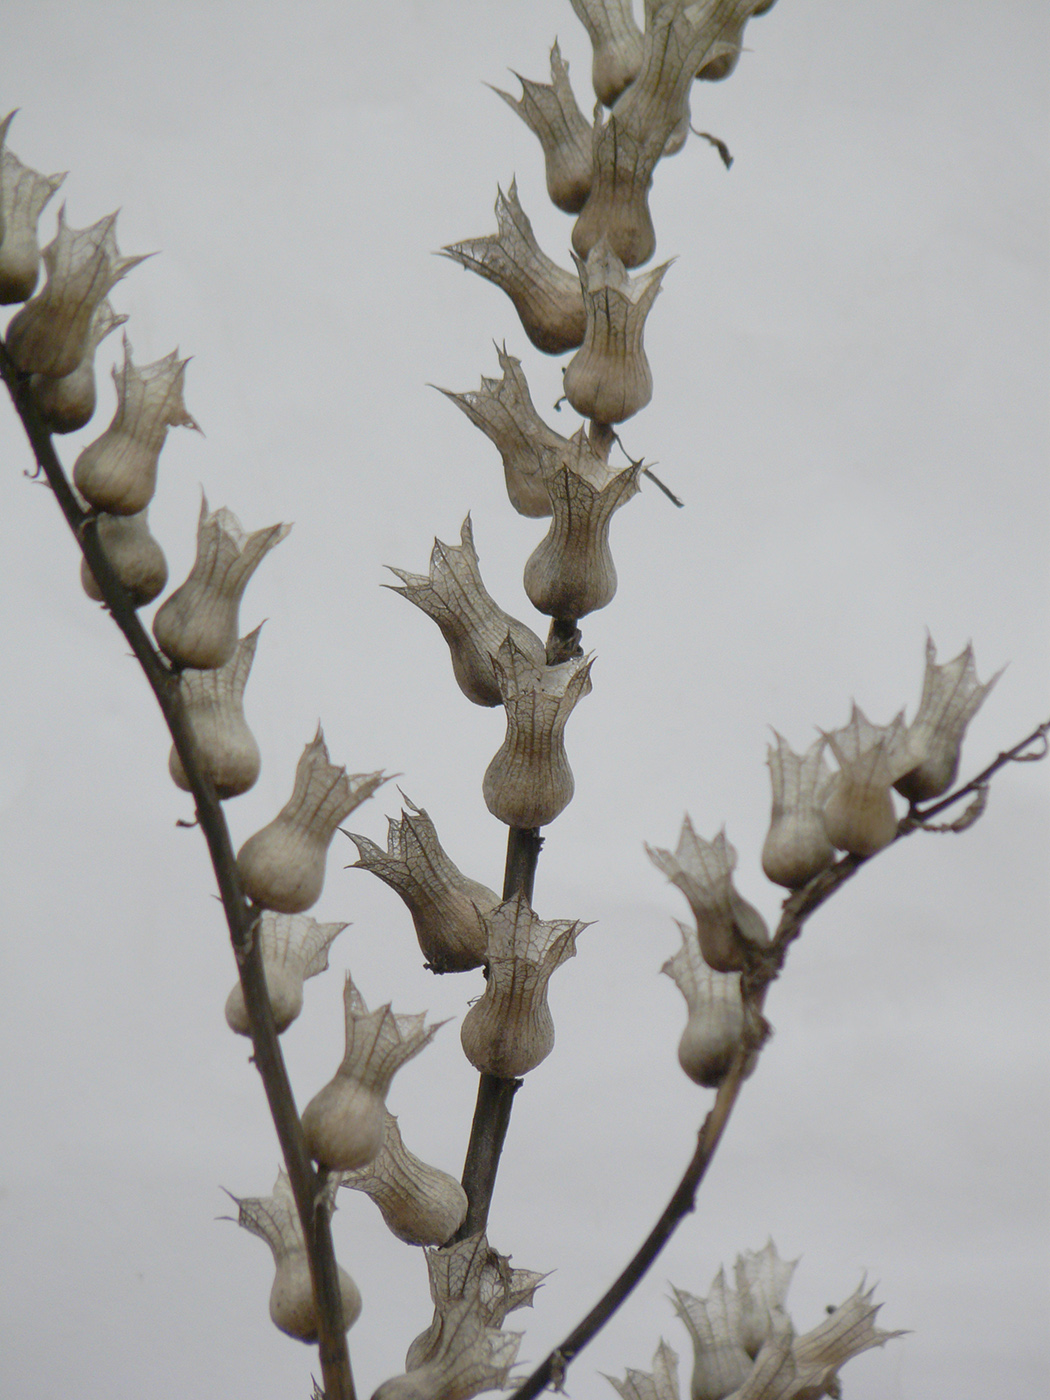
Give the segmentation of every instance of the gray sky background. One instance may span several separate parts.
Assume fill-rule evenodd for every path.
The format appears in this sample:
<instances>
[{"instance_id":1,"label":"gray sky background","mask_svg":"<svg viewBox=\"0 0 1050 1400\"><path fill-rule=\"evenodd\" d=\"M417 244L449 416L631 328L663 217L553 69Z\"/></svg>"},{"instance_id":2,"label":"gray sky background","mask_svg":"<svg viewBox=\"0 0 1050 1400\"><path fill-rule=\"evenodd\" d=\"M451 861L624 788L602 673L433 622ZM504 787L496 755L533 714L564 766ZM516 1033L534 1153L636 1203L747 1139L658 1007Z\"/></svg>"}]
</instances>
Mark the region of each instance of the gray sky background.
<instances>
[{"instance_id":1,"label":"gray sky background","mask_svg":"<svg viewBox=\"0 0 1050 1400\"><path fill-rule=\"evenodd\" d=\"M684 810L706 838L727 824L742 893L774 921L780 898L758 867L768 816L768 724L800 749L859 705L878 724L918 702L927 626L944 661L973 639L981 679L1010 664L969 731L963 772L974 773L1047 716L1047 10L1033 0L838 4L785 0L748 30L748 53L729 82L694 89L693 120L733 150L732 171L699 139L659 167L652 201L660 258L677 257L646 327L655 398L622 433L688 503L678 512L648 486L613 522L619 596L583 626L595 684L567 728L578 795L548 832L534 900L541 917L595 920L551 985L558 1046L517 1097L489 1238L520 1267L554 1272L526 1314L522 1360L537 1362L586 1311L656 1218L686 1162L711 1095L687 1082L674 1057L685 1005L659 966L676 950L684 902L644 857L643 842L673 847ZM566 267L571 221L546 203L538 143L484 82L516 90L509 67L543 81L556 34L586 111L590 47L567 2L132 3L8 0L0 26L0 110L20 107L8 145L35 168L71 172L41 225L49 238L61 198L77 228L118 207L121 252L161 251L114 290L138 362L190 353L186 403L207 434L170 433L151 519L178 584L191 564L201 487L249 528L296 522L247 590L242 631L266 618L246 705L265 762L258 786L227 809L237 845L286 802L298 754L321 718L335 761L395 771L468 875L498 887L506 833L484 810L479 783L505 725L459 695L437 628L381 585L385 563L424 573L434 535L453 543L469 509L489 591L537 629L520 570L546 528L511 512L494 448L428 384L464 391L497 370L493 339L522 358L537 406L563 434L576 427L570 409L552 414L564 362L533 351L499 291L431 254L442 244L494 231L493 200L514 176L542 246ZM316 1354L277 1334L265 1314L272 1272L264 1245L214 1218L272 1186L278 1155L258 1080L222 1017L234 969L199 834L175 828L192 810L169 780L163 727L115 629L81 593L75 549L5 408L0 410L0 629L0 873L6 1013L0 1021L0 1390L30 1400L307 1395ZM699 1204L634 1299L569 1373L573 1397L613 1395L596 1372L648 1367L661 1334L687 1359L688 1343L667 1302L667 1281L703 1296L719 1265L773 1237L784 1257L802 1256L788 1303L800 1331L859 1284L878 1280L882 1325L912 1334L847 1366L849 1400L1026 1400L1047 1388L1046 767L1004 772L979 826L962 836L915 836L882 855L813 920L767 1005L776 1033L743 1097ZM458 1176L477 1082L459 1049L458 1022L482 979L425 974L405 909L337 837L317 918L352 920L283 1042L301 1103L331 1076L342 1054L341 974L349 967L369 1003L457 1018L395 1081L389 1102L415 1152ZM335 1219L338 1253L365 1295L351 1350L362 1395L394 1372L431 1314L422 1259L389 1237L369 1201L350 1195ZM110 421L116 335L99 352L101 403L93 425L59 447L66 463ZM399 799L391 786L349 822L381 842Z\"/></svg>"}]
</instances>

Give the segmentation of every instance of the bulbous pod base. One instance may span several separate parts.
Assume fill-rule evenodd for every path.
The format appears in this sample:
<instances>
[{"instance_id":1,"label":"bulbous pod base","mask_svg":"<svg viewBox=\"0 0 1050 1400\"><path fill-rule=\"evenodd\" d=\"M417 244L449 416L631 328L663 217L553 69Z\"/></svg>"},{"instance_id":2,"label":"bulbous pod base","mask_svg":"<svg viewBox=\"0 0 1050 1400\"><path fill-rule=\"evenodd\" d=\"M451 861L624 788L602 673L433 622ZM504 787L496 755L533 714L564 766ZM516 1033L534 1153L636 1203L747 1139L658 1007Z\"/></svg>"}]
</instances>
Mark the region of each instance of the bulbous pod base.
<instances>
[{"instance_id":1,"label":"bulbous pod base","mask_svg":"<svg viewBox=\"0 0 1050 1400\"><path fill-rule=\"evenodd\" d=\"M262 907L282 913L299 913L311 908L320 896L324 882L328 842L314 839L297 826L278 818L246 841L238 854L237 867L245 892Z\"/></svg>"},{"instance_id":2,"label":"bulbous pod base","mask_svg":"<svg viewBox=\"0 0 1050 1400\"><path fill-rule=\"evenodd\" d=\"M302 1009L304 992L303 977L287 967L263 961L264 973L276 1029L279 1035L298 1017ZM225 1015L228 1026L238 1034L250 1035L250 1026L242 987L239 981L230 992L225 1008Z\"/></svg>"},{"instance_id":3,"label":"bulbous pod base","mask_svg":"<svg viewBox=\"0 0 1050 1400\"><path fill-rule=\"evenodd\" d=\"M154 600L163 590L168 580L168 567L162 548L149 531L147 520L148 512L133 516L98 515L96 523L98 540L118 580L128 593L133 607L139 608ZM81 564L81 584L87 596L97 602L102 602L102 593L87 563L84 559Z\"/></svg>"},{"instance_id":4,"label":"bulbous pod base","mask_svg":"<svg viewBox=\"0 0 1050 1400\"><path fill-rule=\"evenodd\" d=\"M308 1152L319 1165L337 1171L353 1170L365 1166L375 1158L383 1146L385 1131L385 1106L381 1096L339 1073L310 1101L302 1115L302 1124Z\"/></svg>"},{"instance_id":5,"label":"bulbous pod base","mask_svg":"<svg viewBox=\"0 0 1050 1400\"><path fill-rule=\"evenodd\" d=\"M870 857L890 844L897 837L898 821L889 789L858 784L850 781L846 775L839 773L833 782L823 815L825 831L832 845L855 856Z\"/></svg>"},{"instance_id":6,"label":"bulbous pod base","mask_svg":"<svg viewBox=\"0 0 1050 1400\"><path fill-rule=\"evenodd\" d=\"M316 1343L318 1339L318 1321L308 1261L305 1251L293 1250L278 1261L269 1301L270 1318L278 1329L290 1336L307 1343ZM344 1327L347 1331L359 1317L362 1307L361 1295L354 1281L340 1266L338 1273Z\"/></svg>"}]
</instances>

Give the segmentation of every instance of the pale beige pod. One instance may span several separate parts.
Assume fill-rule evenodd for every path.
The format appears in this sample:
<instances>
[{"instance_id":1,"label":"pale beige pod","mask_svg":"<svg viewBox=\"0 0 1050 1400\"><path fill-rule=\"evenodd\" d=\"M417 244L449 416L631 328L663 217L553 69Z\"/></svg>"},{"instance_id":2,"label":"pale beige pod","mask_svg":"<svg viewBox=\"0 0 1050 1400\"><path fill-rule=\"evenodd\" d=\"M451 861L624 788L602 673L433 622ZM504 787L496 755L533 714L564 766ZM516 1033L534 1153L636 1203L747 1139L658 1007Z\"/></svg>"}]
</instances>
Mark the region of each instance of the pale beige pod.
<instances>
[{"instance_id":1,"label":"pale beige pod","mask_svg":"<svg viewBox=\"0 0 1050 1400\"><path fill-rule=\"evenodd\" d=\"M272 1196L265 1198L233 1198L238 1206L238 1225L268 1244L275 1262L275 1276L270 1295L269 1310L274 1325L288 1335L309 1344L318 1340L318 1320L309 1266L301 1224L287 1175L280 1170ZM354 1281L346 1271L337 1266L344 1327L348 1330L360 1315L362 1304L361 1295Z\"/></svg>"},{"instance_id":2,"label":"pale beige pod","mask_svg":"<svg viewBox=\"0 0 1050 1400\"><path fill-rule=\"evenodd\" d=\"M283 913L301 913L313 906L323 890L328 849L340 822L387 780L382 772L348 775L345 768L331 764L320 725L314 738L304 749L297 766L292 796L275 819L248 839L237 854L237 868L245 894L259 906Z\"/></svg>"},{"instance_id":3,"label":"pale beige pod","mask_svg":"<svg viewBox=\"0 0 1050 1400\"><path fill-rule=\"evenodd\" d=\"M98 345L113 330L127 321L127 315L117 315L106 298L95 309L82 356L76 368L62 379L38 374L30 376L30 389L35 403L49 429L54 433L64 434L78 430L89 422L94 413L97 402L97 392L94 359Z\"/></svg>"},{"instance_id":4,"label":"pale beige pod","mask_svg":"<svg viewBox=\"0 0 1050 1400\"><path fill-rule=\"evenodd\" d=\"M539 247L530 222L520 204L514 180L505 195L498 189L496 207L498 234L448 245L440 252L498 286L511 298L529 340L544 353L559 354L579 346L584 337L585 315L578 278L552 261Z\"/></svg>"},{"instance_id":5,"label":"pale beige pod","mask_svg":"<svg viewBox=\"0 0 1050 1400\"><path fill-rule=\"evenodd\" d=\"M722 81L734 71L743 49L743 36L748 19L766 14L777 0L738 0L730 7L719 36L708 50L696 74L698 81Z\"/></svg>"},{"instance_id":6,"label":"pale beige pod","mask_svg":"<svg viewBox=\"0 0 1050 1400\"><path fill-rule=\"evenodd\" d=\"M225 665L209 670L185 669L180 674L179 683L187 720L192 728L202 770L211 780L220 799L225 800L249 791L259 777L261 757L258 745L246 722L243 706L244 693L254 658L261 625L240 640L233 655ZM175 784L186 792L190 786L179 754L173 744L169 756L169 771Z\"/></svg>"},{"instance_id":7,"label":"pale beige pod","mask_svg":"<svg viewBox=\"0 0 1050 1400\"><path fill-rule=\"evenodd\" d=\"M678 1355L662 1338L653 1359L653 1370L648 1373L632 1368L626 1370L625 1379L621 1381L609 1375L605 1377L624 1400L680 1400L680 1391L678 1375Z\"/></svg>"},{"instance_id":8,"label":"pale beige pod","mask_svg":"<svg viewBox=\"0 0 1050 1400\"><path fill-rule=\"evenodd\" d=\"M854 703L849 724L824 736L840 767L828 785L823 815L826 834L832 845L855 856L869 857L890 844L897 835L898 819L891 796L894 783L913 768L924 754L910 742L901 711L888 726L874 726Z\"/></svg>"},{"instance_id":9,"label":"pale beige pod","mask_svg":"<svg viewBox=\"0 0 1050 1400\"><path fill-rule=\"evenodd\" d=\"M703 1087L717 1088L728 1072L744 1040L747 1025L738 972L721 973L709 968L703 959L696 930L678 922L683 944L678 953L664 964L660 971L673 980L687 1002L688 1020L678 1045L679 1064L688 1077ZM749 1058L744 1073L749 1076L758 1060L753 1053Z\"/></svg>"},{"instance_id":10,"label":"pale beige pod","mask_svg":"<svg viewBox=\"0 0 1050 1400\"><path fill-rule=\"evenodd\" d=\"M523 1334L503 1332L486 1324L477 1299L468 1299L450 1305L442 1316L439 1344L432 1359L416 1369L385 1381L375 1392L371 1400L468 1400L482 1391L505 1389Z\"/></svg>"},{"instance_id":11,"label":"pale beige pod","mask_svg":"<svg viewBox=\"0 0 1050 1400\"><path fill-rule=\"evenodd\" d=\"M329 949L334 940L348 925L344 923L320 923L306 915L283 915L263 910L256 928L266 985L277 1033L282 1033L300 1014L303 1004L304 981L327 970ZM238 1034L250 1035L250 1026L242 987L239 980L231 990L225 1006L225 1016L228 1026Z\"/></svg>"},{"instance_id":12,"label":"pale beige pod","mask_svg":"<svg viewBox=\"0 0 1050 1400\"><path fill-rule=\"evenodd\" d=\"M791 889L798 889L833 862L835 853L824 826L823 805L832 774L824 756L827 740L821 736L802 757L795 753L780 734L773 730L778 746L767 748L767 763L770 769L772 789L771 823L762 850L762 869L770 880Z\"/></svg>"},{"instance_id":13,"label":"pale beige pod","mask_svg":"<svg viewBox=\"0 0 1050 1400\"><path fill-rule=\"evenodd\" d=\"M5 137L15 112L0 121L0 306L24 302L32 295L38 279L41 256L37 228L41 213L65 178L65 173L45 176L25 166L5 145Z\"/></svg>"},{"instance_id":14,"label":"pale beige pod","mask_svg":"<svg viewBox=\"0 0 1050 1400\"><path fill-rule=\"evenodd\" d=\"M552 83L541 84L516 75L522 87L522 97L517 99L499 89L494 89L536 134L543 149L548 194L552 202L566 213L578 213L585 202L591 185L592 145L591 127L577 105L568 76L568 65L562 57L556 40L550 53Z\"/></svg>"},{"instance_id":15,"label":"pale beige pod","mask_svg":"<svg viewBox=\"0 0 1050 1400\"><path fill-rule=\"evenodd\" d=\"M155 491L159 458L170 426L185 426L199 431L198 425L185 408L183 386L188 359L179 360L177 350L150 364L135 366L130 345L125 334L123 367L113 369L118 408L105 432L81 451L73 467L73 481L82 497L98 510L121 515L137 514L147 507Z\"/></svg>"},{"instance_id":16,"label":"pale beige pod","mask_svg":"<svg viewBox=\"0 0 1050 1400\"><path fill-rule=\"evenodd\" d=\"M672 1300L676 1312L689 1334L694 1350L694 1361L690 1385L691 1400L724 1400L747 1380L752 1370L752 1361L742 1345L739 1301L734 1290L727 1285L724 1270L720 1268L705 1299L671 1286Z\"/></svg>"},{"instance_id":17,"label":"pale beige pod","mask_svg":"<svg viewBox=\"0 0 1050 1400\"><path fill-rule=\"evenodd\" d=\"M464 1220L468 1205L466 1194L459 1182L447 1173L425 1163L404 1146L396 1117L387 1111L382 1149L368 1165L342 1174L340 1185L364 1193L376 1204L388 1228L402 1242L416 1246L440 1246L449 1241Z\"/></svg>"},{"instance_id":18,"label":"pale beige pod","mask_svg":"<svg viewBox=\"0 0 1050 1400\"><path fill-rule=\"evenodd\" d=\"M894 788L912 803L933 799L947 792L957 776L963 739L968 724L1002 673L998 672L984 685L978 681L972 647L970 643L953 661L937 665L936 647L927 633L925 671L921 698L917 713L907 732L912 748L925 754L922 762L894 782Z\"/></svg>"},{"instance_id":19,"label":"pale beige pod","mask_svg":"<svg viewBox=\"0 0 1050 1400\"><path fill-rule=\"evenodd\" d=\"M163 590L168 580L168 567L162 548L149 530L147 509L135 515L125 516L97 515L94 523L99 543L117 578L126 591L134 608L139 608L154 600ZM81 584L88 597L97 602L102 602L102 594L86 560L81 560Z\"/></svg>"},{"instance_id":20,"label":"pale beige pod","mask_svg":"<svg viewBox=\"0 0 1050 1400\"><path fill-rule=\"evenodd\" d=\"M309 1153L320 1165L334 1171L346 1171L365 1166L375 1158L384 1144L386 1125L385 1095L398 1068L425 1049L443 1022L427 1027L424 1013L416 1015L395 1015L388 1004L370 1012L348 973L344 991L346 1046L344 1057L332 1080L311 1099L302 1114L303 1131Z\"/></svg>"},{"instance_id":21,"label":"pale beige pod","mask_svg":"<svg viewBox=\"0 0 1050 1400\"><path fill-rule=\"evenodd\" d=\"M631 0L571 0L572 7L586 29L592 45L592 84L598 100L610 107L637 75L642 62L642 33L635 22Z\"/></svg>"}]
</instances>

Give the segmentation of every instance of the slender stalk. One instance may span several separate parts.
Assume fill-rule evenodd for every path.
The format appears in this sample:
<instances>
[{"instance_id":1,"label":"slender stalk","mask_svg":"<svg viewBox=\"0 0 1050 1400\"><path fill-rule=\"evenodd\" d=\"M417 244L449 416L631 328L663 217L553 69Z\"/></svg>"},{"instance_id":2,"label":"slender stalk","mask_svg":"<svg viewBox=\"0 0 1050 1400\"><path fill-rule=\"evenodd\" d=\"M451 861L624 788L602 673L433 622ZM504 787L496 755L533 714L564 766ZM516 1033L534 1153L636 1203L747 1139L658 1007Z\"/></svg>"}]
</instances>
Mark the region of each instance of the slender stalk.
<instances>
[{"instance_id":1,"label":"slender stalk","mask_svg":"<svg viewBox=\"0 0 1050 1400\"><path fill-rule=\"evenodd\" d=\"M214 870L243 989L253 1047L253 1059L261 1077L303 1227L318 1313L319 1349L326 1400L356 1400L342 1314L342 1304L328 1214L320 1205L320 1184L304 1142L301 1125L276 1032L259 949L254 933L259 913L246 898L241 887L227 824L212 782L201 770L196 743L185 713L177 672L157 653L99 543L95 516L80 507L28 390L28 377L17 369L0 340L0 370L31 445L39 470L44 474L94 576L106 605L135 655L157 700L187 777Z\"/></svg>"}]
</instances>

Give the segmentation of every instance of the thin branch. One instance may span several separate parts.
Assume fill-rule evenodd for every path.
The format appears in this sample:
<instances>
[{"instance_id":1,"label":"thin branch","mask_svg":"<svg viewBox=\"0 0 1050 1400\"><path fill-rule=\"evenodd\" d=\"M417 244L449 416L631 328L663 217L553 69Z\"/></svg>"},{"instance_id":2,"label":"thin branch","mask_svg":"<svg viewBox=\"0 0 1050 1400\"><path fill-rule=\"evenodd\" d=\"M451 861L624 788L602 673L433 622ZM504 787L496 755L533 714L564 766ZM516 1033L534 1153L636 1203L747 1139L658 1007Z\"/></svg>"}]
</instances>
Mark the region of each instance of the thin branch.
<instances>
[{"instance_id":1,"label":"thin branch","mask_svg":"<svg viewBox=\"0 0 1050 1400\"><path fill-rule=\"evenodd\" d=\"M260 1074L303 1227L318 1313L320 1358L327 1400L355 1400L335 1257L327 1211L320 1204L319 1180L305 1146L301 1125L276 1032L255 930L259 912L246 898L241 887L226 819L211 780L202 772L193 732L187 720L177 672L154 648L98 540L96 516L81 509L28 389L28 377L18 370L0 340L0 372L23 425L40 471L45 477L97 583L104 602L130 646L155 695L187 777L214 870L244 994L253 1047L253 1060Z\"/></svg>"}]
</instances>

